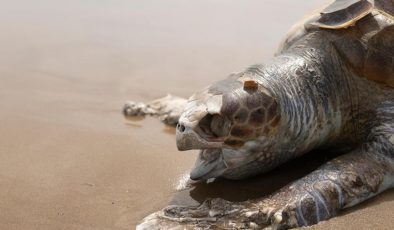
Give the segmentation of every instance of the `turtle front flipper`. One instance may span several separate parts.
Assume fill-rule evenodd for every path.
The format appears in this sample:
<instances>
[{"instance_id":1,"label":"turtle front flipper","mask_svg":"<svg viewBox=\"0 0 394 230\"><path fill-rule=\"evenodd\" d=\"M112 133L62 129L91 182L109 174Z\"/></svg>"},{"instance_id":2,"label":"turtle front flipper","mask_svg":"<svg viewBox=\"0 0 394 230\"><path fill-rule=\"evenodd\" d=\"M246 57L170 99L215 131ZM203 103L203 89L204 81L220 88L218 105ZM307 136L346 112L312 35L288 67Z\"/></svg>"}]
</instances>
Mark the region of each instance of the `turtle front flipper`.
<instances>
[{"instance_id":1,"label":"turtle front flipper","mask_svg":"<svg viewBox=\"0 0 394 230\"><path fill-rule=\"evenodd\" d=\"M312 225L337 215L339 210L353 206L378 194L394 186L394 102L384 102L375 114L377 119L372 125L372 129L367 142L357 149L349 153L339 157L329 162L305 177L283 188L278 192L270 197L262 201L258 204L261 210L269 210L269 219L275 228L286 228Z\"/></svg>"},{"instance_id":2,"label":"turtle front flipper","mask_svg":"<svg viewBox=\"0 0 394 230\"><path fill-rule=\"evenodd\" d=\"M149 115L154 116L159 116L164 124L175 126L178 122L180 116L186 104L187 100L183 98L170 95L166 95L168 96L158 99L154 100L148 103L130 101L125 104L123 108L123 114L127 117L132 117Z\"/></svg>"},{"instance_id":3,"label":"turtle front flipper","mask_svg":"<svg viewBox=\"0 0 394 230\"><path fill-rule=\"evenodd\" d=\"M303 226L308 226L330 218L336 216L340 210L351 207L376 195L390 188L394 187L394 101L389 101L380 105L376 112L376 119L370 124L372 128L366 142L357 149L330 161L305 177L283 188L271 196L257 203L259 210L264 210L258 213L261 217L260 219L268 220L274 229L284 229Z\"/></svg>"}]
</instances>

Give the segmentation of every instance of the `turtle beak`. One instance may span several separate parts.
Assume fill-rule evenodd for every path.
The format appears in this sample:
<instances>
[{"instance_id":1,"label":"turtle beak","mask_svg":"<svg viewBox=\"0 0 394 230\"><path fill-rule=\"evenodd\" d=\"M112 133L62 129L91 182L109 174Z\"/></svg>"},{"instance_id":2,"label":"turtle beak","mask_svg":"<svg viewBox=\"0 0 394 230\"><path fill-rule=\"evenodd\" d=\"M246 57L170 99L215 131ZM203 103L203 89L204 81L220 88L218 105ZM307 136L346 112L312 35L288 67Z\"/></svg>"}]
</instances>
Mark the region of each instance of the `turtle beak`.
<instances>
[{"instance_id":1,"label":"turtle beak","mask_svg":"<svg viewBox=\"0 0 394 230\"><path fill-rule=\"evenodd\" d=\"M183 151L195 149L206 149L219 148L223 147L223 142L217 139L215 140L208 140L201 137L200 133L202 132L198 126L198 122L192 122L182 121L182 119L181 118L177 126L176 133L176 141L178 150Z\"/></svg>"}]
</instances>

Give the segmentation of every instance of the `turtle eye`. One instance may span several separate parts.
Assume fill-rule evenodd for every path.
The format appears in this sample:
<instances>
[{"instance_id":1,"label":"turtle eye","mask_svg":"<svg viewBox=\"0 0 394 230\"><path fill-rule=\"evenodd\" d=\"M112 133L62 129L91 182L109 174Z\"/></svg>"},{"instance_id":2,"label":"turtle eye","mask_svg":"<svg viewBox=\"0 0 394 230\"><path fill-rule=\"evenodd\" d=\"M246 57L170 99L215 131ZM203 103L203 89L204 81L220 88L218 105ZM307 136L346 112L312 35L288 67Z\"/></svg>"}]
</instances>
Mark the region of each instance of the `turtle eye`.
<instances>
[{"instance_id":1,"label":"turtle eye","mask_svg":"<svg viewBox=\"0 0 394 230\"><path fill-rule=\"evenodd\" d=\"M217 114L211 115L213 114L208 114L200 120L199 124L199 128L201 132L200 135L204 138L209 140L210 139L214 139L224 137L228 135L230 131L231 125L231 121L225 117Z\"/></svg>"}]
</instances>

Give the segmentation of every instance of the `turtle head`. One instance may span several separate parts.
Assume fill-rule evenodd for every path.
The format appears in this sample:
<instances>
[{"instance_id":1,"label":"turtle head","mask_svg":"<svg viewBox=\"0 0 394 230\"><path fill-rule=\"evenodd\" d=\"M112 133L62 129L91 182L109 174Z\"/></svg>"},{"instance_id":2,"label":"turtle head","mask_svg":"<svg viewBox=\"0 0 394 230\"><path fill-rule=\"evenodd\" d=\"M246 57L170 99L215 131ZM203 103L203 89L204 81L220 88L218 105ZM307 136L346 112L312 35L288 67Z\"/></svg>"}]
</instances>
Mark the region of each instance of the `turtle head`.
<instances>
[{"instance_id":1,"label":"turtle head","mask_svg":"<svg viewBox=\"0 0 394 230\"><path fill-rule=\"evenodd\" d=\"M178 149L182 151L194 149L201 150L195 166L190 175L193 180L214 178L220 176L233 178L244 177L240 174L256 174L249 167L251 162L256 160L260 157L258 152L261 147L270 145L275 135L278 125L281 121L279 111L278 104L272 95L265 88L255 81L235 75L213 85L192 96L189 100L185 109L179 120L177 128L177 143Z\"/></svg>"}]
</instances>

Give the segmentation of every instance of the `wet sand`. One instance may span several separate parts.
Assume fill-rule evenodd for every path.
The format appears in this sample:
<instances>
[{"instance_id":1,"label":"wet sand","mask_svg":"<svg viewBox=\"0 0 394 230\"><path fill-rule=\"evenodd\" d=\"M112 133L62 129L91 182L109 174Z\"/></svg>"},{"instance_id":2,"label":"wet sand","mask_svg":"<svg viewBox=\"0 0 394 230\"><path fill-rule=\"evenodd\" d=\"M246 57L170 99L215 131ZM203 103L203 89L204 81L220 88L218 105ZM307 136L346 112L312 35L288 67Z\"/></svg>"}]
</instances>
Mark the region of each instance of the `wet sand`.
<instances>
[{"instance_id":1,"label":"wet sand","mask_svg":"<svg viewBox=\"0 0 394 230\"><path fill-rule=\"evenodd\" d=\"M190 2L178 0L150 1L33 1L0 2L0 51L0 201L0 229L132 229L144 216L163 207L171 201L175 203L196 203L207 197L220 197L230 200L242 200L263 195L306 173L321 163L325 159L320 157L308 157L264 176L240 182L220 180L210 184L199 184L182 191L176 191L177 185L194 163L196 151L178 152L175 147L174 129L163 126L157 119L125 120L120 112L125 100L148 101L169 93L186 97L197 90L251 64L263 62L273 54L280 40L291 25L321 2L316 0L300 3L288 0L266 1L205 0ZM391 229L394 225L394 191L389 191L357 207L345 212L339 217L314 227L314 229ZM305 164L311 165L308 169L303 169ZM229 191L239 188L237 193Z\"/></svg>"}]
</instances>

